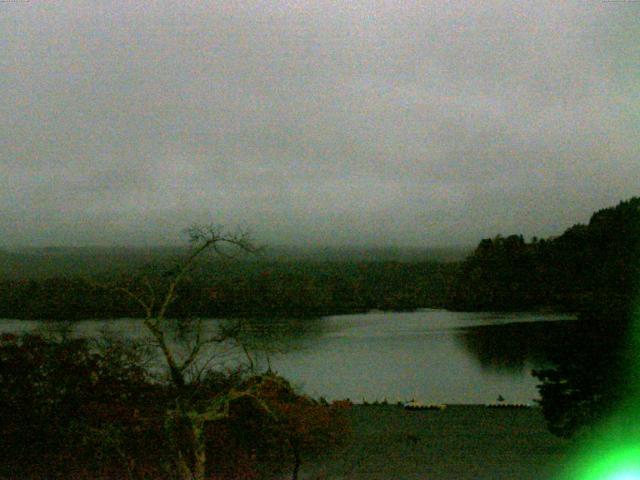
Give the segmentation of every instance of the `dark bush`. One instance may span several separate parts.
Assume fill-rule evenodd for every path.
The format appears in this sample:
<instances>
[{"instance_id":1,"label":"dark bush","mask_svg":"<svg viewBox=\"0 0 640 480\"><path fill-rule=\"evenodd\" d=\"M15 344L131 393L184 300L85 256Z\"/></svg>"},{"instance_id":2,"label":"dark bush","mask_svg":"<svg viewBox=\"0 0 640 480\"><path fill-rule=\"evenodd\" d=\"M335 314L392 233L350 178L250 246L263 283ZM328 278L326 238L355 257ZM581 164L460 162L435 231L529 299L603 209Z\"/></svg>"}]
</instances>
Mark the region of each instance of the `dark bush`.
<instances>
[{"instance_id":1,"label":"dark bush","mask_svg":"<svg viewBox=\"0 0 640 480\"><path fill-rule=\"evenodd\" d=\"M158 412L151 408L161 393L159 388L147 382L144 369L132 362L131 351L125 356L123 346L113 343L111 347L101 352L96 351L86 339L50 340L37 335L14 336L5 334L0 339L0 434L3 439L3 447L0 453L3 475L12 478L39 477L41 471L47 477L67 478L71 474L82 476L81 472L108 472L126 479L128 469L136 469L141 457L149 456L155 444L162 450L162 423L157 422Z\"/></svg>"},{"instance_id":2,"label":"dark bush","mask_svg":"<svg viewBox=\"0 0 640 480\"><path fill-rule=\"evenodd\" d=\"M167 428L168 413L175 407L176 393L170 385L151 382L142 364L142 357L136 346L113 342L96 343L81 339L48 339L38 335L18 336L5 334L0 337L0 471L0 478L41 479L94 479L98 478L153 479L173 478L173 442L181 440L179 434L191 434L191 429L170 432ZM270 374L243 379L242 370L224 373L211 372L199 381L188 384L182 394L187 411L203 411L218 398L230 398L227 417L205 424L208 479L270 478L276 472L299 466L304 456L324 447L338 444L348 430L337 408L321 405L306 397L298 395L284 379ZM233 392L252 392L235 398Z\"/></svg>"}]
</instances>

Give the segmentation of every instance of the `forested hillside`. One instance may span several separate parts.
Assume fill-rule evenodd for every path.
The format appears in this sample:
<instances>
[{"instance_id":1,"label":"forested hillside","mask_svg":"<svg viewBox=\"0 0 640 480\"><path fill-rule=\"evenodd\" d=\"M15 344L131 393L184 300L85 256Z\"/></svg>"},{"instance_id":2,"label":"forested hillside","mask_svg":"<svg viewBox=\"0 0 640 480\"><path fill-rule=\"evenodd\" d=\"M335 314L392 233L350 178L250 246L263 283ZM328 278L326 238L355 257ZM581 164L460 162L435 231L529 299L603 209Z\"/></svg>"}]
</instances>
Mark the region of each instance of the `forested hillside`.
<instances>
[{"instance_id":1,"label":"forested hillside","mask_svg":"<svg viewBox=\"0 0 640 480\"><path fill-rule=\"evenodd\" d=\"M465 310L526 310L543 308L577 312L579 320L570 336L554 342L553 367L533 373L540 381L541 406L552 432L561 436L570 436L583 429L594 425L633 398L640 389L636 373L628 369L636 363L637 353L634 342L634 307L640 279L640 198L633 198L594 213L587 225L575 225L556 238L527 242L519 235L483 240L472 255L463 263L449 291L448 308Z\"/></svg>"},{"instance_id":2,"label":"forested hillside","mask_svg":"<svg viewBox=\"0 0 640 480\"><path fill-rule=\"evenodd\" d=\"M637 287L637 282L640 277L639 259L640 247L640 198L632 198L617 205L594 213L587 225L577 224L567 230L559 237L546 239L534 239L528 243L520 234L482 240L474 252L462 265L449 291L447 304L449 308L461 310L522 310L542 308L572 311L585 311L605 307L622 309Z\"/></svg>"},{"instance_id":3,"label":"forested hillside","mask_svg":"<svg viewBox=\"0 0 640 480\"><path fill-rule=\"evenodd\" d=\"M304 317L367 311L372 309L395 310L409 310L427 306L442 307L445 302L446 287L457 268L457 264L382 262L321 262L299 261L286 262L244 261L227 263L211 261L202 263L181 285L169 314L175 316L225 317L230 316L253 317ZM131 298L97 286L91 282L114 283L141 287L143 275L154 279L162 289L162 274L170 271L170 262L163 265L151 265L134 270L105 274L95 277L76 275L17 279L0 281L0 318L76 320L90 318L138 317L144 313Z\"/></svg>"}]
</instances>

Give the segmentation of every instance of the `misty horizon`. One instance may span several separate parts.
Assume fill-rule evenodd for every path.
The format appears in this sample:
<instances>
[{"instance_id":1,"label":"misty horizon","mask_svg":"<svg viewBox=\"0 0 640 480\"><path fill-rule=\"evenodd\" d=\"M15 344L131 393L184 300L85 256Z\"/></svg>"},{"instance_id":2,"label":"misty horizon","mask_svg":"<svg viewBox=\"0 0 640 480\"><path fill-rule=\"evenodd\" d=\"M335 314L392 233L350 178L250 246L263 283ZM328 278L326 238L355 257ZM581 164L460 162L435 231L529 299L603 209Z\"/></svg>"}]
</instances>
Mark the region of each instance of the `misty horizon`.
<instances>
[{"instance_id":1,"label":"misty horizon","mask_svg":"<svg viewBox=\"0 0 640 480\"><path fill-rule=\"evenodd\" d=\"M625 198L608 205L603 205L590 212L581 219L568 223L553 234L547 235L534 234L526 235L519 231L507 231L501 230L476 239L475 241L464 243L435 244L369 243L364 242L356 243L327 243L311 242L267 243L263 241L251 230L247 230L255 244L271 252L280 252L284 251L305 252L324 250L364 251L373 250L395 250L399 252L444 251L464 251L471 252L481 240L495 238L499 236L521 235L527 241L531 241L535 238L542 239L550 239L558 237L571 227L578 224L588 225L590 218L596 211L614 206ZM126 250L180 249L189 248L188 236L184 227L173 240L157 241L122 242L66 243L29 242L9 244L0 242L0 248L9 251L44 250L58 250L73 249L80 250L103 249ZM218 225L228 231L235 231L232 226Z\"/></svg>"},{"instance_id":2,"label":"misty horizon","mask_svg":"<svg viewBox=\"0 0 640 480\"><path fill-rule=\"evenodd\" d=\"M0 3L0 27L4 41L0 96L0 202L0 246L180 245L187 241L181 230L190 225L212 223L251 229L257 242L269 246L432 248L475 245L483 238L518 233L527 238L557 236L575 223L586 223L593 212L638 194L640 140L637 110L640 22L639 2L467 2L454 4L363 0L341 3L324 0L139 3L65 1Z\"/></svg>"}]
</instances>

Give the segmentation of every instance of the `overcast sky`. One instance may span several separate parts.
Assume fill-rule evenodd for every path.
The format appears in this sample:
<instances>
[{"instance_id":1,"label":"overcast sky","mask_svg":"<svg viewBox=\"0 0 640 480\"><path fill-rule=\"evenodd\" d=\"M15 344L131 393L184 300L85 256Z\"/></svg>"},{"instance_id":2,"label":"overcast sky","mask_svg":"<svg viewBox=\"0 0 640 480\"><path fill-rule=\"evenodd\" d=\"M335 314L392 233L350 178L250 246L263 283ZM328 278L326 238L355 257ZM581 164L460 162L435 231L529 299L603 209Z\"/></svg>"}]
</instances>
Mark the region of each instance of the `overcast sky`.
<instances>
[{"instance_id":1,"label":"overcast sky","mask_svg":"<svg viewBox=\"0 0 640 480\"><path fill-rule=\"evenodd\" d=\"M593 211L640 193L640 1L367 1L363 0L215 1L0 1L0 245L154 244L180 242L180 231L189 224L211 222L249 227L262 243L422 246L470 244L495 234L556 235L576 222L586 222Z\"/></svg>"}]
</instances>

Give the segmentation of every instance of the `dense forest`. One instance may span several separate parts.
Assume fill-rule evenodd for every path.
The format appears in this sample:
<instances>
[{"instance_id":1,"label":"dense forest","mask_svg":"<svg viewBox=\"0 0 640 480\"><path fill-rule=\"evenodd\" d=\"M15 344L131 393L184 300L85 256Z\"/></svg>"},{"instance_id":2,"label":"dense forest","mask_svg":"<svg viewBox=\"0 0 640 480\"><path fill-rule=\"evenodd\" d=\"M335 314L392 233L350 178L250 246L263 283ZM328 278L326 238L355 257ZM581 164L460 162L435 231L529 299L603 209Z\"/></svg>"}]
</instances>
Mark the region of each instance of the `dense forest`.
<instances>
[{"instance_id":1,"label":"dense forest","mask_svg":"<svg viewBox=\"0 0 640 480\"><path fill-rule=\"evenodd\" d=\"M170 312L171 316L228 317L306 317L367 311L372 309L391 310L408 310L426 306L444 306L447 285L457 265L429 262L412 263L392 262L370 262L254 261L223 262L211 259L202 263L179 288L177 299ZM91 318L137 317L142 313L134 301L98 285L110 283L132 284L142 275L147 275L161 283L163 272L171 270L171 262L164 259L164 266L148 265L131 272L123 270L114 275L104 274L97 277L80 275L0 280L0 318L73 320Z\"/></svg>"},{"instance_id":2,"label":"dense forest","mask_svg":"<svg viewBox=\"0 0 640 480\"><path fill-rule=\"evenodd\" d=\"M557 237L546 239L533 238L529 243L519 234L482 240L474 252L462 265L448 293L447 308L461 310L519 310L542 309L579 312L603 308L624 309L637 287L640 271L638 256L640 249L640 198L633 198L614 207L601 210L593 214L587 225L576 224Z\"/></svg>"}]
</instances>

